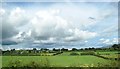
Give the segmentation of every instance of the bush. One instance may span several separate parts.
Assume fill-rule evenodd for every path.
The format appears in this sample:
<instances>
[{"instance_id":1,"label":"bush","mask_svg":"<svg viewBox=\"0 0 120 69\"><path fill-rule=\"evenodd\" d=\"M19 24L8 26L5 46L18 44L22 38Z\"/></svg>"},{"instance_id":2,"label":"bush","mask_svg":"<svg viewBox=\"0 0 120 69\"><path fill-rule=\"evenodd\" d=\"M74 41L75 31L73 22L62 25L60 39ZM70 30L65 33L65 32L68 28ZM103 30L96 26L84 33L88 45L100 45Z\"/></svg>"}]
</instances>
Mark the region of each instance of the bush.
<instances>
[{"instance_id":1,"label":"bush","mask_svg":"<svg viewBox=\"0 0 120 69\"><path fill-rule=\"evenodd\" d=\"M41 65L34 61L32 61L26 66L31 67L37 67L41 66Z\"/></svg>"},{"instance_id":2,"label":"bush","mask_svg":"<svg viewBox=\"0 0 120 69\"><path fill-rule=\"evenodd\" d=\"M73 52L71 53L69 54L71 55L80 55L77 53Z\"/></svg>"},{"instance_id":3,"label":"bush","mask_svg":"<svg viewBox=\"0 0 120 69\"><path fill-rule=\"evenodd\" d=\"M9 63L9 67L21 67L22 65L20 60L16 60L16 61L11 60Z\"/></svg>"}]
</instances>

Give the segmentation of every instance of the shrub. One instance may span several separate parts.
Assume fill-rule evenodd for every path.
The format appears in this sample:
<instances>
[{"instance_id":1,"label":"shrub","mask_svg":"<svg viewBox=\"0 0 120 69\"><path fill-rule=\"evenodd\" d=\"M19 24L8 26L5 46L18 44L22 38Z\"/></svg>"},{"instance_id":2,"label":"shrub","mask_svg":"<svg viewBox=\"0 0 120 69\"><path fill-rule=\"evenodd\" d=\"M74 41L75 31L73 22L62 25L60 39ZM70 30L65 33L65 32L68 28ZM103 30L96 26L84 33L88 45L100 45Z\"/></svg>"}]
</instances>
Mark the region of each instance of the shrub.
<instances>
[{"instance_id":1,"label":"shrub","mask_svg":"<svg viewBox=\"0 0 120 69\"><path fill-rule=\"evenodd\" d=\"M49 67L50 65L49 59L47 58L45 58L45 60L43 64L44 64L44 67Z\"/></svg>"},{"instance_id":2,"label":"shrub","mask_svg":"<svg viewBox=\"0 0 120 69\"><path fill-rule=\"evenodd\" d=\"M37 67L42 66L34 61L31 61L28 65L28 67Z\"/></svg>"},{"instance_id":3,"label":"shrub","mask_svg":"<svg viewBox=\"0 0 120 69\"><path fill-rule=\"evenodd\" d=\"M21 67L22 66L21 61L22 60L18 60L14 61L12 59L10 63L9 61L9 67Z\"/></svg>"},{"instance_id":4,"label":"shrub","mask_svg":"<svg viewBox=\"0 0 120 69\"><path fill-rule=\"evenodd\" d=\"M49 67L50 65L48 58L45 58L45 60L41 60L40 62L31 61L27 66L28 67Z\"/></svg>"}]
</instances>

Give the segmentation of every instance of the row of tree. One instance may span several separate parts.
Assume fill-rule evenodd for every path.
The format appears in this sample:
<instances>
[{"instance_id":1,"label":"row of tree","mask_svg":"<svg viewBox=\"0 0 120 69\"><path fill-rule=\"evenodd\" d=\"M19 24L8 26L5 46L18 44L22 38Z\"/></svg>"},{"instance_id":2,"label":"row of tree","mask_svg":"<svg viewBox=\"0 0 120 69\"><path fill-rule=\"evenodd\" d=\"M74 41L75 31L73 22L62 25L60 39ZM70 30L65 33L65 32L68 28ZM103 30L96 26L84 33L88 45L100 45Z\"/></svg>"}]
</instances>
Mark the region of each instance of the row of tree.
<instances>
[{"instance_id":1,"label":"row of tree","mask_svg":"<svg viewBox=\"0 0 120 69\"><path fill-rule=\"evenodd\" d=\"M2 51L2 55L6 55L7 53L7 55L14 54L15 55L24 54L28 55L26 54L31 54L44 53L59 53L69 51L98 51L96 50L106 51L104 50L109 51L120 50L120 44L115 44L110 47L108 48L92 48L94 47L90 48L86 48L82 49L72 48L72 50L67 49L63 48L62 49L58 49L52 48L54 49L50 50L46 48L42 48L39 50L38 50L35 48L34 48L31 50L17 50L13 49L5 51Z\"/></svg>"}]
</instances>

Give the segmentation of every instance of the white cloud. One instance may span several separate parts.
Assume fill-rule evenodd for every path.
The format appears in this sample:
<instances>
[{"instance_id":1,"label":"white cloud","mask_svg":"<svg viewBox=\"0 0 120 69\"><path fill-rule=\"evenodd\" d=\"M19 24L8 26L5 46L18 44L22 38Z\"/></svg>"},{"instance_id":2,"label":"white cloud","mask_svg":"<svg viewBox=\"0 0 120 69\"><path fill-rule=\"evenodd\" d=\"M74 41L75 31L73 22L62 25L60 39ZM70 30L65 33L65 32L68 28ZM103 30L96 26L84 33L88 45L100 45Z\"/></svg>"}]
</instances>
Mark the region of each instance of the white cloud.
<instances>
[{"instance_id":1,"label":"white cloud","mask_svg":"<svg viewBox=\"0 0 120 69\"><path fill-rule=\"evenodd\" d=\"M114 10L108 9L112 6L107 3L105 5L104 2L102 7L100 7L99 8L99 3L95 3L98 4L98 6L95 6L91 3L70 3L72 2L65 4L63 2L62 6L63 6L65 7L61 7L61 3L60 4L56 4L51 7L56 9L60 8L59 9L61 13L59 14L65 19L70 22L72 22L72 25L78 27L76 28L81 28L82 29L86 27L91 27L89 26L94 25L102 21L107 18L109 18L109 16L114 15L115 12L116 14L116 11L114 11L115 9ZM109 8L107 7L106 9L106 6L109 6Z\"/></svg>"},{"instance_id":2,"label":"white cloud","mask_svg":"<svg viewBox=\"0 0 120 69\"><path fill-rule=\"evenodd\" d=\"M99 40L102 41L106 39L102 38Z\"/></svg>"},{"instance_id":3,"label":"white cloud","mask_svg":"<svg viewBox=\"0 0 120 69\"><path fill-rule=\"evenodd\" d=\"M5 14L5 10L2 8L0 8L0 16L4 15Z\"/></svg>"},{"instance_id":4,"label":"white cloud","mask_svg":"<svg viewBox=\"0 0 120 69\"><path fill-rule=\"evenodd\" d=\"M79 5L77 6L73 4L75 3L70 3L66 4L62 4L62 6L63 6L65 7L61 7L61 4L59 5L60 4L55 5L57 4L53 5L52 9L53 8L56 8L54 9L59 8L60 13L60 17L61 16L69 22L72 22L69 24L71 24L76 27L78 28L82 28L84 25L86 27L96 24L96 20L95 19L97 18L98 14L99 16L98 9L90 5L89 4L90 7L89 8L85 6L83 6L82 2L80 7ZM89 19L89 17L91 17L96 18L94 19Z\"/></svg>"},{"instance_id":5,"label":"white cloud","mask_svg":"<svg viewBox=\"0 0 120 69\"><path fill-rule=\"evenodd\" d=\"M12 10L11 11L8 17L9 17L8 20L11 24L18 27L22 25L24 25L28 23L27 20L28 22L28 15L26 15L26 11L25 10L20 8L21 7L17 7Z\"/></svg>"},{"instance_id":6,"label":"white cloud","mask_svg":"<svg viewBox=\"0 0 120 69\"><path fill-rule=\"evenodd\" d=\"M16 8L13 10L5 12L3 8L1 11L2 15L1 23L2 21L2 30L1 31L3 35L2 37L3 39L6 38L10 38L16 35L17 33L18 35L19 29L18 31L16 26L21 23L24 23L24 21L21 21L25 19L23 15L22 14L24 11L19 8ZM4 12L5 15L3 15Z\"/></svg>"},{"instance_id":7,"label":"white cloud","mask_svg":"<svg viewBox=\"0 0 120 69\"><path fill-rule=\"evenodd\" d=\"M106 44L110 42L109 38L108 40L107 38L104 42L103 40L103 43L107 43Z\"/></svg>"},{"instance_id":8,"label":"white cloud","mask_svg":"<svg viewBox=\"0 0 120 69\"><path fill-rule=\"evenodd\" d=\"M36 4L29 6L30 7L26 6L21 8L20 7L16 7L17 5L17 4L14 6L12 10L3 10L5 9L0 10L0 14L1 13L3 17L3 20L2 25L3 23L2 33L4 34L3 37L6 37L4 38L18 43L22 42L27 44L31 43L30 47L31 46L33 46L32 43L39 43L37 44L44 43L42 44L47 43L64 43L63 45L61 44L61 46L65 46L65 43L68 43L68 44L72 42L76 43L76 44L76 46L81 44L81 45L82 47L82 42L85 43L89 44L88 39L92 39L95 40L97 39L93 37L99 36L99 33L102 34L106 34L106 32L111 33L113 33L114 29L113 31L109 31L115 28L115 26L108 29L104 30L102 30L103 32L97 30L100 29L96 27L100 26L99 27L103 28L102 27L101 25L99 26L100 22L102 25L102 21L107 20L108 17L109 19L109 15L113 15L114 14L112 10L113 10L113 8L109 9L111 7L107 6L109 8L105 8L106 6L101 7L101 5L105 5L104 4L92 3L52 3L51 5L51 2L49 6L49 4L47 5L39 4L41 5ZM100 39L101 42L105 44L109 44L111 42L117 42L117 39L109 40L111 39L105 39L103 36L103 39ZM106 28L107 27L108 28L109 24L104 24ZM113 21L108 19L109 22ZM91 41L91 47L94 42L92 43ZM107 23L109 23L108 21ZM81 43L79 44L77 43ZM73 45L75 45L74 43ZM46 7L43 7L44 6ZM25 9L22 9L23 8ZM5 14L7 15L4 15Z\"/></svg>"},{"instance_id":9,"label":"white cloud","mask_svg":"<svg viewBox=\"0 0 120 69\"><path fill-rule=\"evenodd\" d=\"M88 41L85 41L86 44Z\"/></svg>"},{"instance_id":10,"label":"white cloud","mask_svg":"<svg viewBox=\"0 0 120 69\"><path fill-rule=\"evenodd\" d=\"M93 38L98 34L94 32L84 31L79 29L73 26L71 26L69 22L61 17L62 16L56 15L58 14L58 10L52 9L54 10L42 10L38 11L31 21L32 31L30 32L32 32L31 36L35 37L36 39L41 40L44 42L44 41L48 40L49 43L49 40L51 37L54 38L59 41L59 40L72 41L86 40L87 39Z\"/></svg>"},{"instance_id":11,"label":"white cloud","mask_svg":"<svg viewBox=\"0 0 120 69\"><path fill-rule=\"evenodd\" d=\"M33 43L38 43L36 44L43 43L56 43L58 41L54 38L51 37L47 40L34 40Z\"/></svg>"},{"instance_id":12,"label":"white cloud","mask_svg":"<svg viewBox=\"0 0 120 69\"><path fill-rule=\"evenodd\" d=\"M74 35L66 37L65 40L68 41L74 41L85 40L96 37L98 34L94 32L92 32L80 30L76 28L74 30L73 28L72 34Z\"/></svg>"},{"instance_id":13,"label":"white cloud","mask_svg":"<svg viewBox=\"0 0 120 69\"><path fill-rule=\"evenodd\" d=\"M37 15L33 17L32 21L31 19L32 28L32 32L35 32L33 34L36 36L42 36L40 37L44 36L43 37L45 36L48 37L46 36L51 37L60 37L58 36L62 37L60 36L65 37L63 36L67 35L67 29L69 29L69 26L66 20L65 20L59 16L54 15L53 12L51 12L47 10L45 11L43 11L37 12Z\"/></svg>"},{"instance_id":14,"label":"white cloud","mask_svg":"<svg viewBox=\"0 0 120 69\"><path fill-rule=\"evenodd\" d=\"M77 29L75 29L75 35L81 37L79 38L87 39L95 37L97 34L98 33L93 32L85 31Z\"/></svg>"},{"instance_id":15,"label":"white cloud","mask_svg":"<svg viewBox=\"0 0 120 69\"><path fill-rule=\"evenodd\" d=\"M118 38L113 38L112 42L114 43L118 43L119 38L118 40Z\"/></svg>"}]
</instances>

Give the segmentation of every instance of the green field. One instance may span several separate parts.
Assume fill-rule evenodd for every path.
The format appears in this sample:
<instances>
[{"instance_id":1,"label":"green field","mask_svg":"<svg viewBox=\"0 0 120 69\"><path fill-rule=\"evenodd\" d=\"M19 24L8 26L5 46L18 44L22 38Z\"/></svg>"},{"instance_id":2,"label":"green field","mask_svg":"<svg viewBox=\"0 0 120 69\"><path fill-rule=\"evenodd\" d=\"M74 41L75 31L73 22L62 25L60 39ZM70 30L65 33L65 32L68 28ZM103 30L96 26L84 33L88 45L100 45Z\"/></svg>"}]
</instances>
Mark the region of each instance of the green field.
<instances>
[{"instance_id":1,"label":"green field","mask_svg":"<svg viewBox=\"0 0 120 69\"><path fill-rule=\"evenodd\" d=\"M117 66L117 61L113 60L104 59L96 56L90 55L80 55L80 53L83 53L81 52L75 52L79 54L79 55L73 56L70 55L71 52L64 52L64 53L54 56L2 56L2 67L9 67L13 66L17 67L30 66L41 66L45 67L43 66L54 67L100 67L98 66L103 67L108 66L112 67ZM114 53L117 53L117 51L113 51L115 52L98 52L102 55L100 56L110 57L110 56L114 58L115 58L119 55ZM105 54L109 54L110 55L105 55ZM97 53L96 51L95 53Z\"/></svg>"},{"instance_id":2,"label":"green field","mask_svg":"<svg viewBox=\"0 0 120 69\"><path fill-rule=\"evenodd\" d=\"M64 67L71 66L69 67L79 66L77 67L82 66L82 67L85 66L92 66L97 67L97 66L102 64L103 65L110 65L107 63L111 63L112 61L111 60L107 60L93 56L47 56L49 57L45 56L3 56L2 61L3 61L2 65L3 63L3 67L7 67L10 66L11 63L16 61L17 60L18 62L19 60L22 65L21 66L27 65L28 64L33 61L37 62L38 64L45 63L49 63L50 66L59 67Z\"/></svg>"}]
</instances>

